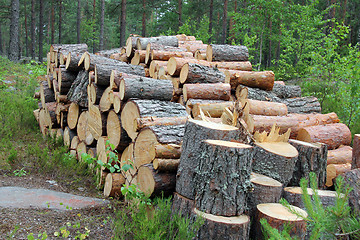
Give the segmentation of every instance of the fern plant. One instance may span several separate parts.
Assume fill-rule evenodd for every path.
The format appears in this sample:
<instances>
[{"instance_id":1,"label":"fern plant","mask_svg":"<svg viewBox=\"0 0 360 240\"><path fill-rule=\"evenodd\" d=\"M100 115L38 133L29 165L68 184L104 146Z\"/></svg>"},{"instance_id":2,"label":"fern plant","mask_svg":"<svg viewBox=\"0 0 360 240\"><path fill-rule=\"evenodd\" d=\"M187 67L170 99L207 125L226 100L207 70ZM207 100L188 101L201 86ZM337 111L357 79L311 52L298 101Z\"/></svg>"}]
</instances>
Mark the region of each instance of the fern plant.
<instances>
[{"instance_id":1,"label":"fern plant","mask_svg":"<svg viewBox=\"0 0 360 240\"><path fill-rule=\"evenodd\" d=\"M311 197L309 194L307 188L309 180L305 178L301 179L300 185L303 193L302 198L306 210L309 215L304 219L307 223L310 240L321 239L360 239L360 216L351 213L351 209L348 204L349 194L352 190L349 186L344 186L344 181L342 177L338 177L335 185L336 193L336 200L333 206L324 207L321 202L321 200L317 192L317 185L316 176L313 172L309 174L310 181L310 185L314 193ZM285 228L280 233L277 229L273 229L264 218L261 222L263 229L264 235L269 237L267 239L292 239L289 234L289 228ZM279 201L290 210L289 211L301 217L298 213L292 210L289 203L284 198Z\"/></svg>"}]
</instances>

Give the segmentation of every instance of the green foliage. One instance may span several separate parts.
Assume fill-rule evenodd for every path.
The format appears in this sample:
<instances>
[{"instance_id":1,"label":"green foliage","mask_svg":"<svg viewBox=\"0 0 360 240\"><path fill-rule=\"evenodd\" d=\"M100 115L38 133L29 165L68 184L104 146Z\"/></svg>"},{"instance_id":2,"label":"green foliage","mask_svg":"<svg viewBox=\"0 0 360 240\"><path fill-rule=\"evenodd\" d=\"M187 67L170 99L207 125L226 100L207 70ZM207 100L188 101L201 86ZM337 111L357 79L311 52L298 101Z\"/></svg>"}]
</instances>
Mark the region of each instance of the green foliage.
<instances>
[{"instance_id":1,"label":"green foliage","mask_svg":"<svg viewBox=\"0 0 360 240\"><path fill-rule=\"evenodd\" d=\"M117 218L115 222L115 239L134 239L143 240L152 239L157 240L164 239L180 239L178 240L192 239L204 221L202 218L198 218L193 224L190 220L182 217L178 214L173 214L171 210L171 198L156 198L152 207L145 204L134 205L134 204L129 205L124 208L117 211Z\"/></svg>"},{"instance_id":2,"label":"green foliage","mask_svg":"<svg viewBox=\"0 0 360 240\"><path fill-rule=\"evenodd\" d=\"M333 206L324 207L317 192L317 183L316 176L313 172L309 174L311 190L315 193L310 196L307 187L309 182L306 178L301 179L300 185L303 193L302 198L308 216L306 217L300 215L296 211L292 210L289 204L285 199L281 199L281 203L289 209L289 211L303 218L307 222L307 226L310 233L310 240L323 239L341 239L343 238L360 239L360 216L355 213L351 213L351 208L348 206L349 194L352 190L349 186L344 186L344 181L341 176L337 178L335 189L336 189L336 200ZM289 229L285 229L281 232L271 228L266 221L261 221L265 233L272 239L292 239L287 237Z\"/></svg>"},{"instance_id":3,"label":"green foliage","mask_svg":"<svg viewBox=\"0 0 360 240\"><path fill-rule=\"evenodd\" d=\"M209 39L215 35L214 30L210 35L208 30L209 28L209 20L207 16L205 16L198 22L196 22L192 19L187 19L183 25L179 28L178 33L179 34L184 34L190 36L192 35L196 37L197 40L202 40L205 44Z\"/></svg>"},{"instance_id":4,"label":"green foliage","mask_svg":"<svg viewBox=\"0 0 360 240\"><path fill-rule=\"evenodd\" d=\"M27 175L27 171L23 168L19 169L18 169L14 171L13 172L14 176L20 177L25 176Z\"/></svg>"}]
</instances>

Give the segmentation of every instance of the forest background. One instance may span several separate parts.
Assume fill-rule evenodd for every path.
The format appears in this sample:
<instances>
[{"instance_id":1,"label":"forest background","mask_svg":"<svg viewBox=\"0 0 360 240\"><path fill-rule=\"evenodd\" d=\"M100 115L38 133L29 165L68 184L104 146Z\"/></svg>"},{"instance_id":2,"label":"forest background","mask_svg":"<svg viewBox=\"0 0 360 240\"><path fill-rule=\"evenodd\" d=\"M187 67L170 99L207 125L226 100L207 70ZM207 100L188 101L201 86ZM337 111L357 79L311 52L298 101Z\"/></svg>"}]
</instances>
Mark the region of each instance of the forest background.
<instances>
[{"instance_id":1,"label":"forest background","mask_svg":"<svg viewBox=\"0 0 360 240\"><path fill-rule=\"evenodd\" d=\"M172 0L168 1L150 0L48 0L0 0L0 54L16 61L25 56L42 61L52 43L87 43L92 52L124 46L126 39L131 33L146 37L152 36L181 34L192 35L206 43L229 44L240 44L248 47L254 70L274 70L277 79L298 84L302 87L303 95L310 95L318 97L324 113L335 111L343 122L349 126L353 134L360 132L360 0L215 0Z\"/></svg>"}]
</instances>

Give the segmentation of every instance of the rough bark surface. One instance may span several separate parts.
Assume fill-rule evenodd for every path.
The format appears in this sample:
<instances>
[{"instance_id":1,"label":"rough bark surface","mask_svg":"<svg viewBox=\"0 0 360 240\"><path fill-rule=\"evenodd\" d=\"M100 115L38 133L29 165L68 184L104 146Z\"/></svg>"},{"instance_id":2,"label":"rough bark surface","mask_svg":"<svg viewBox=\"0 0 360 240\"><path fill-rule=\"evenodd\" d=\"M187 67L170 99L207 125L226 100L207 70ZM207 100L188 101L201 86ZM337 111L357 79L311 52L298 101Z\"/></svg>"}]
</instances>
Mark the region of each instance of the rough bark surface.
<instances>
[{"instance_id":1,"label":"rough bark surface","mask_svg":"<svg viewBox=\"0 0 360 240\"><path fill-rule=\"evenodd\" d=\"M194 185L193 181L190 180L194 178L195 170L199 163L198 158L201 156L198 151L200 145L202 140L208 139L223 140L228 141L233 140L249 144L245 139L247 139L238 128L233 127L224 125L201 121L189 119L185 126L185 131L183 139L182 147L182 151L181 155L180 162L177 174L177 180L176 191L183 196L193 200L195 199Z\"/></svg>"},{"instance_id":2,"label":"rough bark surface","mask_svg":"<svg viewBox=\"0 0 360 240\"><path fill-rule=\"evenodd\" d=\"M180 73L180 83L225 83L225 74L218 70L218 69L205 66L194 63L186 63L188 64L184 65Z\"/></svg>"},{"instance_id":3,"label":"rough bark surface","mask_svg":"<svg viewBox=\"0 0 360 240\"><path fill-rule=\"evenodd\" d=\"M150 43L155 43L161 45L176 47L180 46L179 45L179 41L176 36L161 36L159 37L140 38L137 39L137 46L138 50L146 50L147 44Z\"/></svg>"},{"instance_id":4,"label":"rough bark surface","mask_svg":"<svg viewBox=\"0 0 360 240\"><path fill-rule=\"evenodd\" d=\"M326 180L327 152L328 154L327 146L326 144L318 143L309 143L291 139L289 142L292 145L298 150L299 154L296 164L294 169L292 178L289 184L291 186L300 186L300 180L304 177L308 179L310 172L314 172L317 178L319 188L323 188Z\"/></svg>"},{"instance_id":5,"label":"rough bark surface","mask_svg":"<svg viewBox=\"0 0 360 240\"><path fill-rule=\"evenodd\" d=\"M283 99L282 102L287 105L289 114L290 113L321 113L321 105L317 98L315 97L297 97L293 98Z\"/></svg>"},{"instance_id":6,"label":"rough bark surface","mask_svg":"<svg viewBox=\"0 0 360 240\"><path fill-rule=\"evenodd\" d=\"M67 70L77 72L75 71L79 71L83 69L83 65L78 66L79 60L80 60L83 53L81 52L69 52L67 56L66 62L66 66L65 64Z\"/></svg>"},{"instance_id":7,"label":"rough bark surface","mask_svg":"<svg viewBox=\"0 0 360 240\"><path fill-rule=\"evenodd\" d=\"M186 101L189 99L204 99L219 100L223 100L227 101L230 99L231 93L231 89L229 84L221 83L205 83L203 84L184 84L183 89L184 100Z\"/></svg>"},{"instance_id":8,"label":"rough bark surface","mask_svg":"<svg viewBox=\"0 0 360 240\"><path fill-rule=\"evenodd\" d=\"M250 218L246 215L244 215L229 217L218 216L210 214L204 213L194 208L193 213L194 217L202 216L205 220L204 224L200 228L195 239L199 239L226 240L240 240L249 239L250 223Z\"/></svg>"},{"instance_id":9,"label":"rough bark surface","mask_svg":"<svg viewBox=\"0 0 360 240\"><path fill-rule=\"evenodd\" d=\"M78 74L69 91L66 97L70 100L69 101L77 103L79 106L83 107L87 107L88 105L87 87L89 83L88 78L88 72L86 71L82 71L78 73Z\"/></svg>"},{"instance_id":10,"label":"rough bark surface","mask_svg":"<svg viewBox=\"0 0 360 240\"><path fill-rule=\"evenodd\" d=\"M197 150L199 154L198 163L190 164L195 167L196 165L194 179L187 179L194 182L195 200L197 210L216 215L227 216L237 216L242 214L246 207L246 194L250 191L251 187L250 181L251 165L253 157L253 148L249 145L216 140L204 140Z\"/></svg>"},{"instance_id":11,"label":"rough bark surface","mask_svg":"<svg viewBox=\"0 0 360 240\"><path fill-rule=\"evenodd\" d=\"M252 166L252 170L256 173L262 174L270 177L280 182L286 187L291 180L297 159L297 157L289 158L281 156L277 154L272 153L258 146L254 147L254 156Z\"/></svg>"},{"instance_id":12,"label":"rough bark surface","mask_svg":"<svg viewBox=\"0 0 360 240\"><path fill-rule=\"evenodd\" d=\"M176 192L174 192L173 200L172 205L172 214L179 214L183 217L187 217L186 218L190 217L190 216L195 205L194 201L185 197L181 195Z\"/></svg>"},{"instance_id":13,"label":"rough bark surface","mask_svg":"<svg viewBox=\"0 0 360 240\"><path fill-rule=\"evenodd\" d=\"M207 47L207 61L211 62L212 61L248 61L249 54L248 51L247 47L243 46L223 45L212 44Z\"/></svg>"},{"instance_id":14,"label":"rough bark surface","mask_svg":"<svg viewBox=\"0 0 360 240\"><path fill-rule=\"evenodd\" d=\"M352 169L356 168L360 168L360 134L356 134L354 135L353 144L352 162Z\"/></svg>"},{"instance_id":15,"label":"rough bark surface","mask_svg":"<svg viewBox=\"0 0 360 240\"><path fill-rule=\"evenodd\" d=\"M221 69L234 70L251 71L252 71L252 66L251 62L247 61L243 61L241 62L212 62L210 63L212 67Z\"/></svg>"},{"instance_id":16,"label":"rough bark surface","mask_svg":"<svg viewBox=\"0 0 360 240\"><path fill-rule=\"evenodd\" d=\"M264 90L271 91L273 88L274 83L275 79L275 74L271 71L254 72L250 71L236 71L234 78L231 78L227 77L232 89L235 90L239 84L244 85L249 87L258 88Z\"/></svg>"},{"instance_id":17,"label":"rough bark surface","mask_svg":"<svg viewBox=\"0 0 360 240\"><path fill-rule=\"evenodd\" d=\"M109 57L113 54L121 53L122 49L123 48L113 48L115 49L111 49L99 51L94 54L104 57L111 58Z\"/></svg>"},{"instance_id":18,"label":"rough bark surface","mask_svg":"<svg viewBox=\"0 0 360 240\"><path fill-rule=\"evenodd\" d=\"M153 99L157 100L170 101L173 96L173 85L171 80L161 80L143 77L139 77L137 78L123 78L120 82L120 86L119 88L121 100L126 100L131 98L144 99Z\"/></svg>"},{"instance_id":19,"label":"rough bark surface","mask_svg":"<svg viewBox=\"0 0 360 240\"><path fill-rule=\"evenodd\" d=\"M347 185L347 184L354 189L350 192L349 197L349 205L355 213L359 213L360 211L360 183L359 185L360 179L360 169L358 168L359 169L354 169L350 171L343 174L342 175L344 179L344 184Z\"/></svg>"},{"instance_id":20,"label":"rough bark surface","mask_svg":"<svg viewBox=\"0 0 360 240\"><path fill-rule=\"evenodd\" d=\"M283 99L290 98L301 97L301 90L300 86L292 85L284 85L276 83L275 82L272 91L273 92L280 98L285 98Z\"/></svg>"},{"instance_id":21,"label":"rough bark surface","mask_svg":"<svg viewBox=\"0 0 360 240\"><path fill-rule=\"evenodd\" d=\"M183 125L158 125L150 126L147 128L152 130L156 137L158 142L162 144L180 144L184 135L185 127L185 125L181 124Z\"/></svg>"}]
</instances>

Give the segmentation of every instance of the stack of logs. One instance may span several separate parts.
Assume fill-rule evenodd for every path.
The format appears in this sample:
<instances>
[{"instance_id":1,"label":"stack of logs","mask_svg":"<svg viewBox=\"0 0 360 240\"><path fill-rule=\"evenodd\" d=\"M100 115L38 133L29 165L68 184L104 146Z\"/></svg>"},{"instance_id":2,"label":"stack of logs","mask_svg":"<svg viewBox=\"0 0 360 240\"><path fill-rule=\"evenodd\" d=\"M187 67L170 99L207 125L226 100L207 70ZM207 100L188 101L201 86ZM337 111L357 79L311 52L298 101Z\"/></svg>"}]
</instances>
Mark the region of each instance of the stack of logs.
<instances>
[{"instance_id":1,"label":"stack of logs","mask_svg":"<svg viewBox=\"0 0 360 240\"><path fill-rule=\"evenodd\" d=\"M48 55L47 74L40 84L40 92L34 96L40 98L39 107L34 113L43 134L62 137L71 154L82 161L82 153L87 153L105 163L109 161L109 143L114 147L121 165L130 163L134 168L122 173L110 173L104 168L94 168L99 180L99 187L104 187L104 196L119 196L121 185L134 183L149 196L169 195L174 193L174 206L185 214L194 216L204 213L207 222L198 234L198 238L211 238L220 232L209 233L208 229L217 226L218 231L233 236L236 229L245 239L249 236L250 218L266 218L275 225L292 215L277 205L266 205L278 202L284 187L291 186L298 187L301 177L307 177L310 171L315 172L320 188L332 185L335 176L351 169L351 154L359 150L360 142L351 150L351 135L347 126L341 123L335 113L322 114L319 102L313 97L301 97L301 88L275 81L274 73L270 71L255 72L248 60L248 50L245 46L207 45L191 36L178 35L146 38L129 37L125 47L90 54L85 44L51 45ZM289 199L300 194L298 189L285 189L290 203L301 208L301 201ZM304 221L291 216L292 222L298 222L298 229L303 230ZM270 212L277 208L286 216L275 216ZM304 230L293 234L303 236ZM259 225L253 226L259 230Z\"/></svg>"}]
</instances>

